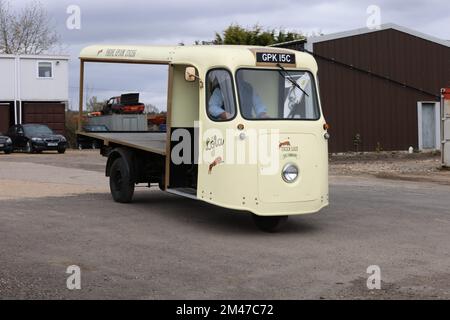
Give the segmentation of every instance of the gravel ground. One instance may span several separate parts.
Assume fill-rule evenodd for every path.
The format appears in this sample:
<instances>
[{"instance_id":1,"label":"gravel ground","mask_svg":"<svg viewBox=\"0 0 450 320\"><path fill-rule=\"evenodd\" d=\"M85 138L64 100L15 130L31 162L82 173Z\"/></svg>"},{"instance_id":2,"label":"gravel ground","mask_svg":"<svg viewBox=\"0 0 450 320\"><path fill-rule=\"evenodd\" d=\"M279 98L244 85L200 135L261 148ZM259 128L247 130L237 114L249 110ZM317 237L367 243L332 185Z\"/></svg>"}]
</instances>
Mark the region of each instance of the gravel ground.
<instances>
[{"instance_id":1,"label":"gravel ground","mask_svg":"<svg viewBox=\"0 0 450 320\"><path fill-rule=\"evenodd\" d=\"M5 299L295 299L450 299L450 217L449 186L436 183L375 178L380 171L387 170L401 176L409 176L411 171L399 174L397 168L403 168L405 162L422 170L426 162L432 167L437 158L424 156L413 159L364 159L365 164L378 169L368 172L360 168L361 164L350 157L332 158L330 182L330 207L314 215L291 217L283 232L276 234L264 234L255 229L249 215L153 190L139 189L132 204L124 205L112 202L103 172L105 159L92 151L72 151L65 155L48 154L38 155L15 154L8 156L0 155L0 263L0 298ZM82 270L82 290L69 292L66 287L66 268L77 264ZM382 290L368 291L366 284L368 275L365 270L371 265L381 266Z\"/></svg>"},{"instance_id":2,"label":"gravel ground","mask_svg":"<svg viewBox=\"0 0 450 320\"><path fill-rule=\"evenodd\" d=\"M9 199L43 198L54 196L64 196L88 193L109 192L107 181L104 175L105 159L99 156L98 151L70 151L63 155L48 153L32 155L17 153L8 156L0 155L0 196L0 200ZM91 172L86 175L86 171Z\"/></svg>"},{"instance_id":3,"label":"gravel ground","mask_svg":"<svg viewBox=\"0 0 450 320\"><path fill-rule=\"evenodd\" d=\"M384 152L380 153L358 154L351 154L333 155L330 159L330 175L343 176L353 176L368 175L387 179L400 180L433 182L446 185L450 185L450 170L443 169L441 165L441 156L437 153L426 153L410 154L398 152Z\"/></svg>"},{"instance_id":4,"label":"gravel ground","mask_svg":"<svg viewBox=\"0 0 450 320\"><path fill-rule=\"evenodd\" d=\"M77 150L71 150L63 155L52 153L37 154L32 156L22 153L17 153L10 155L0 155L0 162L2 166L0 173L0 178L3 182L0 186L0 199L47 197L55 195L71 195L96 192L109 192L109 186L105 183L98 183L98 181L107 182L104 176L104 171L106 159L100 156L98 151L92 150L85 150L81 152ZM441 159L439 154L428 153L410 154L398 152L384 152L380 153L331 155L330 160L330 176L370 176L383 179L430 182L446 185L450 185L450 170L443 170L441 166ZM92 172L89 176L84 175L85 170ZM19 168L15 163L23 163ZM28 188L23 188L25 183Z\"/></svg>"}]
</instances>

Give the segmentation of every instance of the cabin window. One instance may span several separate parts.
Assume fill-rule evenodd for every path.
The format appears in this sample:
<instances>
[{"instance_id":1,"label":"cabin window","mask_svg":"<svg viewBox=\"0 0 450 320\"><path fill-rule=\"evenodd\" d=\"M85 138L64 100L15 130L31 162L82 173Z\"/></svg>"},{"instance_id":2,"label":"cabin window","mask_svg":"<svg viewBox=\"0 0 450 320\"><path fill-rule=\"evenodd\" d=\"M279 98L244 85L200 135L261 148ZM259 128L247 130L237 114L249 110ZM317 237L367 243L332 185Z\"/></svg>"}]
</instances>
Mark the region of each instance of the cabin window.
<instances>
[{"instance_id":1,"label":"cabin window","mask_svg":"<svg viewBox=\"0 0 450 320\"><path fill-rule=\"evenodd\" d=\"M52 62L38 62L38 78L52 78L53 76L53 66Z\"/></svg>"},{"instance_id":2,"label":"cabin window","mask_svg":"<svg viewBox=\"0 0 450 320\"><path fill-rule=\"evenodd\" d=\"M234 119L236 116L236 104L231 73L223 69L214 69L209 72L207 76L207 113L210 118L215 121L226 121Z\"/></svg>"},{"instance_id":3,"label":"cabin window","mask_svg":"<svg viewBox=\"0 0 450 320\"><path fill-rule=\"evenodd\" d=\"M309 72L296 70L292 71L288 71L283 69L275 70L251 69L240 69L237 73L236 77L241 111L243 118L250 120L318 120L320 117L320 112L316 88L313 75Z\"/></svg>"}]
</instances>

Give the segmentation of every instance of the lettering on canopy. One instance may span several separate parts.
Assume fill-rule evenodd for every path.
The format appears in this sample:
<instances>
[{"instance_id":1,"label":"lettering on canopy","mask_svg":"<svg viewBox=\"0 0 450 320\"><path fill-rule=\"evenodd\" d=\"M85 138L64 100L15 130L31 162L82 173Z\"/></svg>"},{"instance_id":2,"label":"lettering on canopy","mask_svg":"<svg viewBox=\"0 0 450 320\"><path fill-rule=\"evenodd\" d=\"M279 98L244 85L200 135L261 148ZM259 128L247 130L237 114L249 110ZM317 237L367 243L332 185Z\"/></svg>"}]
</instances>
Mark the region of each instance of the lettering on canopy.
<instances>
[{"instance_id":1,"label":"lettering on canopy","mask_svg":"<svg viewBox=\"0 0 450 320\"><path fill-rule=\"evenodd\" d=\"M118 49L109 48L107 49L102 49L97 52L97 56L101 56L102 55L106 57L119 57L132 58L136 57L137 51L138 50Z\"/></svg>"}]
</instances>

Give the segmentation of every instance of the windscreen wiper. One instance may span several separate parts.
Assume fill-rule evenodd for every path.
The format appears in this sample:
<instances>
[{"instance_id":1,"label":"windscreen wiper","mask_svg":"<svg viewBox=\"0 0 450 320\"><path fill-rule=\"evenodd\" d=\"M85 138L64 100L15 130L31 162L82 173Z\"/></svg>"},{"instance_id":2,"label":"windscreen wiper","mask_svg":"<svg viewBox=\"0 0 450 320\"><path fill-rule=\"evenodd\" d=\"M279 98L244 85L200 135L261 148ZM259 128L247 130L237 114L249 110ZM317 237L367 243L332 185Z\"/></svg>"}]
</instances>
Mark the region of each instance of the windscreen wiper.
<instances>
[{"instance_id":1,"label":"windscreen wiper","mask_svg":"<svg viewBox=\"0 0 450 320\"><path fill-rule=\"evenodd\" d=\"M291 82L292 84L300 90L307 96L309 97L309 95L305 90L301 88L299 84L294 80L292 78L284 67L279 63L276 65L283 71L278 70L278 71L283 77L284 78Z\"/></svg>"}]
</instances>

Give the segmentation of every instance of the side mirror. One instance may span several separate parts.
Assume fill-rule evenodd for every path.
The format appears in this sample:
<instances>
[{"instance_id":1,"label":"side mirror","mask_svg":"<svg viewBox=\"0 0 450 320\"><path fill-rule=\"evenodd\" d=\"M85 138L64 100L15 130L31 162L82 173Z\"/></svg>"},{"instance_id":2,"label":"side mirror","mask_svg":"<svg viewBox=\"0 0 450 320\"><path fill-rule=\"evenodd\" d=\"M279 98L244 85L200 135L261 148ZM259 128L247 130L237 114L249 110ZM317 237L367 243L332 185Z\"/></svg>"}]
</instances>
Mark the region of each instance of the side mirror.
<instances>
[{"instance_id":1,"label":"side mirror","mask_svg":"<svg viewBox=\"0 0 450 320\"><path fill-rule=\"evenodd\" d=\"M196 73L196 69L193 67L187 67L185 71L185 80L188 82L195 82L197 78Z\"/></svg>"},{"instance_id":2,"label":"side mirror","mask_svg":"<svg viewBox=\"0 0 450 320\"><path fill-rule=\"evenodd\" d=\"M185 71L185 80L188 82L195 82L198 78L200 88L204 88L204 84L202 80L199 76L196 75L196 69L193 67L187 67Z\"/></svg>"}]
</instances>

